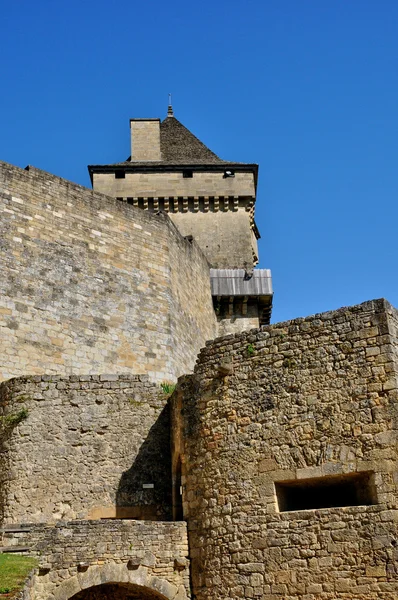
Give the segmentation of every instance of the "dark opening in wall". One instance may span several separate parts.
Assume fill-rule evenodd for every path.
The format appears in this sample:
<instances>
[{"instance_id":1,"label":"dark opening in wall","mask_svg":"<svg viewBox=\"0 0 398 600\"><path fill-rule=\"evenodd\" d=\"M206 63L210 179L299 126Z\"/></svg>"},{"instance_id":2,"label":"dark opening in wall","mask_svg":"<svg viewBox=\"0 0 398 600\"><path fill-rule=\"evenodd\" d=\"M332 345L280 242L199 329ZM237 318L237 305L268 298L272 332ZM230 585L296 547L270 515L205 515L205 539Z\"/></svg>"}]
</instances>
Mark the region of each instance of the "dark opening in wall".
<instances>
[{"instance_id":1,"label":"dark opening in wall","mask_svg":"<svg viewBox=\"0 0 398 600\"><path fill-rule=\"evenodd\" d=\"M174 480L173 506L173 512L174 520L178 521L183 519L182 489L182 469L181 458L179 456L175 471Z\"/></svg>"},{"instance_id":2,"label":"dark opening in wall","mask_svg":"<svg viewBox=\"0 0 398 600\"><path fill-rule=\"evenodd\" d=\"M123 171L115 171L115 179L124 179L125 177L125 172Z\"/></svg>"},{"instance_id":3,"label":"dark opening in wall","mask_svg":"<svg viewBox=\"0 0 398 600\"><path fill-rule=\"evenodd\" d=\"M370 472L364 472L334 476L328 476L310 479L278 482L275 483L275 487L279 511L289 511L352 506L377 504L374 481L374 474Z\"/></svg>"},{"instance_id":4,"label":"dark opening in wall","mask_svg":"<svg viewBox=\"0 0 398 600\"><path fill-rule=\"evenodd\" d=\"M184 170L183 173L183 177L186 178L192 178L193 176L193 171L191 170Z\"/></svg>"}]
</instances>

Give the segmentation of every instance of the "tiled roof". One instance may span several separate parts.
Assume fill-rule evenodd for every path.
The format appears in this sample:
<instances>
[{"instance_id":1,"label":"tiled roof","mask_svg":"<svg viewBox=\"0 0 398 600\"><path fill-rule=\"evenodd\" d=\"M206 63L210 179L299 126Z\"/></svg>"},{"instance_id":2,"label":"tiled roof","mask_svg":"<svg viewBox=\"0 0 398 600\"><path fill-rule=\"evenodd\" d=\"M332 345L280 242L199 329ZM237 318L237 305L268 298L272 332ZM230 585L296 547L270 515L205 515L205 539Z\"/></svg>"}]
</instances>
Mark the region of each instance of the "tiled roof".
<instances>
[{"instance_id":1,"label":"tiled roof","mask_svg":"<svg viewBox=\"0 0 398 600\"><path fill-rule=\"evenodd\" d=\"M244 269L214 269L210 269L211 288L213 296L265 296L273 294L272 286L271 271L268 269L254 269L253 274L249 277Z\"/></svg>"},{"instance_id":2,"label":"tiled roof","mask_svg":"<svg viewBox=\"0 0 398 600\"><path fill-rule=\"evenodd\" d=\"M129 168L168 168L174 166L204 167L223 168L239 168L240 164L243 168L257 168L257 165L250 165L243 163L222 160L185 127L182 123L170 113L160 124L160 137L161 161L132 161L130 156L124 161L116 163L104 165L89 165L90 177L94 170L112 169L116 167Z\"/></svg>"},{"instance_id":3,"label":"tiled roof","mask_svg":"<svg viewBox=\"0 0 398 600\"><path fill-rule=\"evenodd\" d=\"M206 146L173 116L167 116L160 125L160 144L162 161L170 163L200 163L204 164L215 163L224 163L221 159Z\"/></svg>"}]
</instances>

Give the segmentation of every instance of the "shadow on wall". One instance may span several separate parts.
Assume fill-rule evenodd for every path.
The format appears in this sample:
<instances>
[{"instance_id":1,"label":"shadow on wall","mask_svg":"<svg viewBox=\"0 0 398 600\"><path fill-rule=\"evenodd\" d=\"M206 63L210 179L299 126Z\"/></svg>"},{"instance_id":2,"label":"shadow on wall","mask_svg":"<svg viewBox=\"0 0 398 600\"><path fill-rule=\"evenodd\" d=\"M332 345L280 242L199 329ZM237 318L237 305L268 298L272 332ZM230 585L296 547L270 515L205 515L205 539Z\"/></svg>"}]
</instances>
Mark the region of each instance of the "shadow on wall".
<instances>
[{"instance_id":1,"label":"shadow on wall","mask_svg":"<svg viewBox=\"0 0 398 600\"><path fill-rule=\"evenodd\" d=\"M14 414L0 415L0 523L3 523L6 501L6 488L10 475L11 469L10 460L10 456L8 451L7 442L11 434L14 427L20 422L26 418L28 412L24 409Z\"/></svg>"},{"instance_id":2,"label":"shadow on wall","mask_svg":"<svg viewBox=\"0 0 398 600\"><path fill-rule=\"evenodd\" d=\"M156 421L151 428L138 453L131 467L122 474L116 495L116 518L126 518L152 520L172 520L171 495L172 484L171 475L170 420L170 409L168 403L163 409Z\"/></svg>"}]
</instances>

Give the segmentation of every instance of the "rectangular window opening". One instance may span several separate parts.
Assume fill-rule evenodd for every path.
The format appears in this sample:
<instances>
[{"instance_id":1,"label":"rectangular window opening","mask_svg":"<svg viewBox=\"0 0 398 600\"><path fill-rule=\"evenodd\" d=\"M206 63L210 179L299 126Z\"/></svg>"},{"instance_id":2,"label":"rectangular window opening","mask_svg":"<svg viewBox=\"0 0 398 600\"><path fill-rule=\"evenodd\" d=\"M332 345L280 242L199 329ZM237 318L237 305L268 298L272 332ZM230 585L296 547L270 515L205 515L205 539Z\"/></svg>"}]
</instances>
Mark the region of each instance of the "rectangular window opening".
<instances>
[{"instance_id":1,"label":"rectangular window opening","mask_svg":"<svg viewBox=\"0 0 398 600\"><path fill-rule=\"evenodd\" d=\"M184 170L183 173L183 178L193 178L193 171L191 170Z\"/></svg>"},{"instance_id":2,"label":"rectangular window opening","mask_svg":"<svg viewBox=\"0 0 398 600\"><path fill-rule=\"evenodd\" d=\"M377 504L376 490L374 480L374 472L363 472L299 480L275 482L275 488L279 512L316 509L368 505Z\"/></svg>"},{"instance_id":3,"label":"rectangular window opening","mask_svg":"<svg viewBox=\"0 0 398 600\"><path fill-rule=\"evenodd\" d=\"M124 179L125 177L125 172L123 171L115 171L115 179Z\"/></svg>"}]
</instances>

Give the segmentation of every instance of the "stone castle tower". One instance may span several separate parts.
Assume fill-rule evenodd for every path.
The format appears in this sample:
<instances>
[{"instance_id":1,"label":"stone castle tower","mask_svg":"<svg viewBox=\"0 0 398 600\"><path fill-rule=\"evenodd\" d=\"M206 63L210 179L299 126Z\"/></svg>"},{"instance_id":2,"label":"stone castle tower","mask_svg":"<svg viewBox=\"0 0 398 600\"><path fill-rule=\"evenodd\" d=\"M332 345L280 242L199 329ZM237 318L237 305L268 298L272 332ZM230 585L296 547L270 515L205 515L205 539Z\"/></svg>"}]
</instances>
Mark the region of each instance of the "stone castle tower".
<instances>
[{"instance_id":1,"label":"stone castle tower","mask_svg":"<svg viewBox=\"0 0 398 600\"><path fill-rule=\"evenodd\" d=\"M222 161L176 120L170 107L167 119L131 120L132 152L125 163L89 167L93 191L28 166L25 170L0 162L0 249L3 269L0 284L0 322L3 348L0 357L0 552L30 554L38 560L20 595L21 600L197 600L246 598L252 600L395 600L398 596L398 452L398 312L383 300L269 326L272 297L270 271L256 268L258 232L253 219L258 166Z\"/></svg>"},{"instance_id":2,"label":"stone castle tower","mask_svg":"<svg viewBox=\"0 0 398 600\"><path fill-rule=\"evenodd\" d=\"M270 271L266 269L252 271L258 262L257 240L260 235L254 219L258 170L258 165L232 162L222 160L201 142L175 118L171 105L166 119L130 119L131 143L131 155L127 161L110 165L90 165L89 171L94 190L103 193L150 212L164 212L169 215L184 237L193 237L209 261L213 301L220 325L220 333L229 333L269 323L272 305L272 288Z\"/></svg>"}]
</instances>

